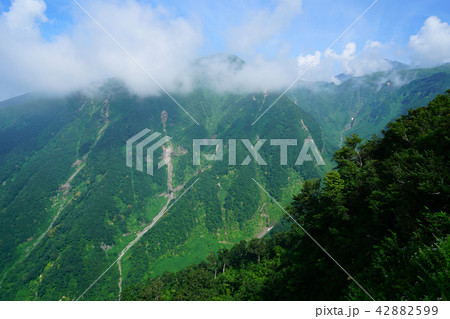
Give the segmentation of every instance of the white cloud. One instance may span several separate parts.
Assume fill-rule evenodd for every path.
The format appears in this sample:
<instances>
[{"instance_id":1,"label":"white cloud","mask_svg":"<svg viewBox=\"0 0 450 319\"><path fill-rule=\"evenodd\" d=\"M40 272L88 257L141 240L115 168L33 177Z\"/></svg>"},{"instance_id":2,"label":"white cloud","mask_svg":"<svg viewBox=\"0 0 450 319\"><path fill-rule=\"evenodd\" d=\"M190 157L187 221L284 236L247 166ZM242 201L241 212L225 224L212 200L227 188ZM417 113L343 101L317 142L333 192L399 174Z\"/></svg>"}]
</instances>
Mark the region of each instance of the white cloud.
<instances>
[{"instance_id":1,"label":"white cloud","mask_svg":"<svg viewBox=\"0 0 450 319\"><path fill-rule=\"evenodd\" d=\"M391 69L392 65L384 58L382 54L382 50L388 46L384 45L377 41L369 41L358 55L355 54L356 50L356 46L355 44L351 52L344 51L341 57L344 73L356 76L360 76L380 71L386 71Z\"/></svg>"},{"instance_id":2,"label":"white cloud","mask_svg":"<svg viewBox=\"0 0 450 319\"><path fill-rule=\"evenodd\" d=\"M0 97L8 92L21 93L25 91L39 90L55 92L67 92L94 81L116 76L122 79L136 92L142 94L154 94L160 91L156 84L135 65L120 48L109 39L87 16L80 14L76 22L72 33L59 36L51 41L44 39L40 32L39 26L47 21L45 14L46 4L41 0L14 0L7 12L0 17L0 75ZM90 1L88 9L107 30L168 90L189 89L191 83L189 69L202 42L202 32L194 25L185 19L172 16L160 7L155 8L132 0L122 2Z\"/></svg>"},{"instance_id":3,"label":"white cloud","mask_svg":"<svg viewBox=\"0 0 450 319\"><path fill-rule=\"evenodd\" d=\"M244 19L245 23L239 26L232 28L229 32L229 36L228 45L231 50L237 52L244 54L252 54L258 46L264 43L266 44L275 36L289 27L293 19L301 13L302 9L302 1L296 0L278 0L278 4L274 10L262 9L253 11L246 15Z\"/></svg>"},{"instance_id":4,"label":"white cloud","mask_svg":"<svg viewBox=\"0 0 450 319\"><path fill-rule=\"evenodd\" d=\"M303 73L307 71L309 67L310 68L314 68L316 67L320 64L321 58L321 53L320 51L316 51L314 55L309 54L304 56L300 55L297 59L298 64L299 68L299 73Z\"/></svg>"},{"instance_id":5,"label":"white cloud","mask_svg":"<svg viewBox=\"0 0 450 319\"><path fill-rule=\"evenodd\" d=\"M302 80L313 81L325 81L340 82L336 79L335 75L341 72L353 76L360 76L380 71L386 71L391 69L392 65L383 57L382 52L387 46L377 41L369 41L359 53L357 53L357 48L354 42L347 43L341 53L339 54L332 50L329 50L322 55L318 50L314 55L301 55L297 58L297 62L299 69L299 74L302 74L310 67L309 71L302 77Z\"/></svg>"},{"instance_id":6,"label":"white cloud","mask_svg":"<svg viewBox=\"0 0 450 319\"><path fill-rule=\"evenodd\" d=\"M331 50L322 56L320 51L316 51L314 54L300 55L297 59L298 73L301 77L300 81L329 81L336 82L335 76L334 65L335 58L330 56L334 53Z\"/></svg>"},{"instance_id":7,"label":"white cloud","mask_svg":"<svg viewBox=\"0 0 450 319\"><path fill-rule=\"evenodd\" d=\"M160 88L137 66L126 55L96 24L76 7L75 12L73 30L69 33L62 34L49 40L42 36L40 29L47 20L45 13L46 6L43 0L14 0L7 11L0 18L0 99L31 91L44 91L64 93L77 89L95 81L100 81L113 76L120 78L136 93L143 95L161 94ZM282 90L293 82L296 76L296 66L294 59L282 58L268 60L259 55L254 55L239 70L226 59L206 59L201 62L202 68L197 67L198 52L203 43L203 32L197 25L183 18L177 17L161 6L156 7L133 0L111 2L105 1L92 1L87 3L87 9L118 42L147 69L152 76L168 91L188 91L194 86L201 70L209 86L221 92L226 91L243 92L269 90ZM265 33L258 35L259 41L284 27L286 17L293 15L292 11L299 10L300 2L284 0L269 17L264 10L256 20L267 18L274 26L265 27ZM256 21L252 26L258 27Z\"/></svg>"},{"instance_id":8,"label":"white cloud","mask_svg":"<svg viewBox=\"0 0 450 319\"><path fill-rule=\"evenodd\" d=\"M442 22L437 16L432 16L425 20L424 24L418 33L415 35L410 36L410 38L408 46L412 51L411 59L413 64L426 67L438 65L444 63L450 62L450 27L447 22Z\"/></svg>"},{"instance_id":9,"label":"white cloud","mask_svg":"<svg viewBox=\"0 0 450 319\"><path fill-rule=\"evenodd\" d=\"M261 56L257 56L253 59L241 65L238 63L230 61L230 56L224 55L219 55L201 61L200 66L195 69L196 74L200 74L205 84L216 91L221 92L243 93L248 92L261 92L264 90L283 90L293 83L296 77L296 68L295 61L285 60L268 60Z\"/></svg>"},{"instance_id":10,"label":"white cloud","mask_svg":"<svg viewBox=\"0 0 450 319\"><path fill-rule=\"evenodd\" d=\"M45 2L42 0L17 0L12 2L9 12L3 13L3 18L8 26L13 29L21 28L30 29L34 28L38 22L46 22L47 18L45 14L46 6Z\"/></svg>"},{"instance_id":11,"label":"white cloud","mask_svg":"<svg viewBox=\"0 0 450 319\"><path fill-rule=\"evenodd\" d=\"M243 24L228 30L229 47L242 53L247 62L238 69L225 58L216 57L198 62L198 54L204 43L204 34L198 23L175 15L172 10L135 0L108 1L104 0L85 1L88 10L149 72L160 83L169 91L187 91L193 88L200 71L210 86L219 91L242 92L268 90L284 90L312 64L311 68L301 80L338 82L335 76L340 73L356 76L360 76L374 72L391 70L392 66L383 56L390 50L390 46L371 40L358 50L355 42L348 42L340 53L330 50L322 56L319 52L299 56L295 59L287 57L289 49L281 39L281 34L289 28L302 9L302 2L294 0L277 0L273 9L265 8L244 14ZM70 30L49 40L41 35L41 29L48 21L45 0L14 0L6 11L0 15L0 99L29 91L67 92L100 80L115 76L122 79L135 92L142 95L158 94L162 91L149 77L142 72L113 41L78 8L74 7L73 25ZM424 66L450 62L450 26L435 17L429 17L417 35L411 36L409 46L413 53L413 61ZM265 55L267 47L279 50L275 58L269 60Z\"/></svg>"}]
</instances>

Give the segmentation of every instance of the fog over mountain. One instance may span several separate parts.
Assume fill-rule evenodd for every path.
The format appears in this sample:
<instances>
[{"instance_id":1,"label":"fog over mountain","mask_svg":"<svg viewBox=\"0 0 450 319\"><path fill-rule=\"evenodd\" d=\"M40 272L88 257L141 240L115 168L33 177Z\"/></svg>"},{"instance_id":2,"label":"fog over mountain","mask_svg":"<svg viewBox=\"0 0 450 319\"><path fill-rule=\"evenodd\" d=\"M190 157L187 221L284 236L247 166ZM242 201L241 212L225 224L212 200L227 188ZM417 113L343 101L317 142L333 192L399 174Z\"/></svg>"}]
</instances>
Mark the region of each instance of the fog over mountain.
<instances>
[{"instance_id":1,"label":"fog over mountain","mask_svg":"<svg viewBox=\"0 0 450 319\"><path fill-rule=\"evenodd\" d=\"M395 67L386 59L394 49L402 54L397 57L415 66L433 66L449 62L450 28L447 23L434 16L427 18L420 30L410 34L408 45L384 43L374 38L369 38L358 44L350 38L343 38L338 46L322 53L318 50L294 51L289 48L303 44L294 36L287 41L280 38L284 31L289 33L294 24L307 18L310 11L304 9L301 1L287 0L275 1L272 6L246 9L239 13L240 20L224 24L223 30L213 36L223 39L224 45L218 45L210 51L240 56L246 62L239 70L221 57L201 59L212 55L204 49L213 41L210 29L212 25L205 24L205 17L192 14L177 14L171 5L153 4L133 0L112 2L106 1L91 1L83 3L90 17L72 2L65 10L71 26L48 33L48 29L61 23L52 10L49 14L45 0L15 0L1 8L0 25L0 100L31 91L41 91L65 93L93 82L115 77L122 79L131 90L143 96L159 94L161 90L148 74L168 91L191 92L198 77L198 60L202 59L201 65L209 84L219 92L236 90L248 92L267 90L281 90L287 87L309 68L308 72L302 76L302 80L315 81L340 82L336 75L342 73L352 76L359 76L378 71L386 71ZM342 31L333 31L335 39Z\"/></svg>"}]
</instances>

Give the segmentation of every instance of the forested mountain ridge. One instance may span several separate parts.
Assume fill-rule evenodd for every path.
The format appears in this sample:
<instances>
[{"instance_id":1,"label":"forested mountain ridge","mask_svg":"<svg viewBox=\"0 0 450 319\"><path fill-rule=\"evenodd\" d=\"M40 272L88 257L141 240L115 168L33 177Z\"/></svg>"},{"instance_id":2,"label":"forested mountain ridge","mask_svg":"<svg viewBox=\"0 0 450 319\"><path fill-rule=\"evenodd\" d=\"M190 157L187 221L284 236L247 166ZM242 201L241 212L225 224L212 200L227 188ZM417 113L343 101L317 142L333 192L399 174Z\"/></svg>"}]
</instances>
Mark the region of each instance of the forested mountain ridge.
<instances>
[{"instance_id":1,"label":"forested mountain ridge","mask_svg":"<svg viewBox=\"0 0 450 319\"><path fill-rule=\"evenodd\" d=\"M255 177L280 201L285 202L299 187L295 181L322 176L328 168L307 161L301 166L293 165L299 149L289 149L289 165L279 166L279 151L267 144L259 153L270 165L258 166L253 159L248 165L240 165L248 154L240 139L248 139L254 146L260 138L296 138L302 143L305 138L312 137L329 166L330 157L319 125L311 116L295 106L289 99L283 98L277 104L277 112L251 126L257 115L276 98L276 94L251 94L245 95L219 94L203 89L176 97L201 124L196 124L166 96L142 98L132 94L118 81L110 80L94 93L81 91L64 97L30 95L3 102L0 111L0 230L0 298L6 300L43 300L76 299L117 259L119 255L158 214L172 195L175 201L199 178L195 184L124 256L121 262L122 273L115 266L82 297L87 299L118 300L119 282L126 286L170 269L177 270L202 260L212 251L258 235L266 229L266 224L274 225L282 214L272 209L272 205L251 178ZM151 176L126 166L125 141L146 128L169 135L173 148L171 182L174 188L168 189L168 169L164 167ZM224 138L224 162L208 162L203 157L200 166L192 165L193 139ZM237 139L237 166L228 166L228 139ZM163 155L161 149L154 154L159 158ZM205 147L202 154L214 151Z\"/></svg>"},{"instance_id":2,"label":"forested mountain ridge","mask_svg":"<svg viewBox=\"0 0 450 319\"><path fill-rule=\"evenodd\" d=\"M376 300L448 300L450 296L450 218L448 213L450 198L450 89L447 94L438 96L425 107L414 109L387 125L382 137L375 137L365 141L355 135L346 138L345 144L333 155L338 166L323 178L306 181L298 195L294 197L288 211ZM176 273L170 273L127 288L124 295L126 300L370 300L369 296L362 290L296 226L293 222L291 230L274 234L268 238L240 242L232 248L213 253L203 262Z\"/></svg>"},{"instance_id":3,"label":"forested mountain ridge","mask_svg":"<svg viewBox=\"0 0 450 319\"><path fill-rule=\"evenodd\" d=\"M445 64L437 67L425 69L407 69L379 72L364 76L349 78L339 85L331 83L318 83L307 85L302 85L292 90L288 95L299 107L311 113L322 126L328 128L324 132L331 145L336 146L342 145L346 136L355 133L364 138L370 138L372 134L381 132L387 123L405 113L410 109L425 105L438 94L443 94L446 88L450 87L450 64Z\"/></svg>"},{"instance_id":4,"label":"forested mountain ridge","mask_svg":"<svg viewBox=\"0 0 450 319\"><path fill-rule=\"evenodd\" d=\"M132 93L119 81L113 79L89 89L58 97L39 94L29 94L0 103L0 300L73 300L81 296L88 300L118 300L120 290L162 275L166 271L177 271L202 261L212 252L231 247L243 240L261 237L287 223L280 217L284 214L258 186L255 180L283 205L288 205L293 195L311 186L306 180L323 178L333 165L332 154L338 147L341 134L343 138L351 132L346 126L356 96L362 96L358 103L368 110L386 109L389 100L386 96L395 97L395 110L409 101L415 106L424 97L442 91L450 77L444 67L416 70L414 79L388 92L373 85L349 85L353 78L334 89L342 93L329 95L327 89L307 93L300 99L289 94L281 98L256 124L251 124L279 97L279 92L264 92L249 94L218 93L207 88L199 88L187 94L174 94L176 98L201 125L196 124L167 96L140 97ZM170 176L168 166L159 169L151 176L126 166L126 141L146 128L169 136L172 149ZM224 161L208 161L203 156L199 167L192 164L193 139L224 139ZM294 166L302 142L308 137L313 139L327 165L319 166L315 160ZM240 165L249 153L240 139L248 139L253 146L261 139L268 140L259 152L269 165L257 165L253 159L248 165ZM299 147L288 147L288 165L280 165L280 148L270 146L269 139L297 139ZM361 117L353 124L364 128L367 135L376 133L387 124L387 116L376 117L375 125L359 125ZM168 212L128 250L128 246L146 229L168 204L173 204ZM229 166L229 139L237 140L237 165ZM315 102L327 98L326 107L338 103L336 110L328 110ZM384 74L366 76L363 81L376 83ZM114 263L124 250L120 271ZM202 154L214 153L214 146L202 148ZM164 154L160 148L154 155L160 160ZM276 240L280 243L273 246L297 245ZM298 296L295 283L291 288L293 296ZM333 298L331 287L328 295L319 298ZM426 83L428 88L425 94L421 87ZM274 249L281 259L282 250Z\"/></svg>"}]
</instances>

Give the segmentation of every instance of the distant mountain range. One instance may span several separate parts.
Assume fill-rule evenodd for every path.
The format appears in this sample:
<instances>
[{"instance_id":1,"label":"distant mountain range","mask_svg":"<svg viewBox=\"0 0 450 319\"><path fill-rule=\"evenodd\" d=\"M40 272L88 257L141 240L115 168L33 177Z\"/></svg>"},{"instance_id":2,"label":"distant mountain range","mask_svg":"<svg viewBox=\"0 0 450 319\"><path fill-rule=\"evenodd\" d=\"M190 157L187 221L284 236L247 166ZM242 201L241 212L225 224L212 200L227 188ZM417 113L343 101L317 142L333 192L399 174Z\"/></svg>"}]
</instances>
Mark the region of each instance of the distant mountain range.
<instances>
[{"instance_id":1,"label":"distant mountain range","mask_svg":"<svg viewBox=\"0 0 450 319\"><path fill-rule=\"evenodd\" d=\"M342 142L345 135L356 133L362 137L367 138L374 134L380 133L388 122L402 114L406 113L408 109L425 105L438 94L443 94L450 85L450 63L438 67L425 69L409 69L401 67L391 71L374 73L366 76L349 78L339 85L331 83L299 84L288 95L299 107L308 112L317 120L333 147L339 146Z\"/></svg>"},{"instance_id":2,"label":"distant mountain range","mask_svg":"<svg viewBox=\"0 0 450 319\"><path fill-rule=\"evenodd\" d=\"M391 66L391 70L389 71L396 71L400 70L411 69L412 67L404 63L398 61L388 60L390 59L385 59ZM336 76L336 79L341 83L345 81L354 77L353 75L344 73L341 73Z\"/></svg>"}]
</instances>

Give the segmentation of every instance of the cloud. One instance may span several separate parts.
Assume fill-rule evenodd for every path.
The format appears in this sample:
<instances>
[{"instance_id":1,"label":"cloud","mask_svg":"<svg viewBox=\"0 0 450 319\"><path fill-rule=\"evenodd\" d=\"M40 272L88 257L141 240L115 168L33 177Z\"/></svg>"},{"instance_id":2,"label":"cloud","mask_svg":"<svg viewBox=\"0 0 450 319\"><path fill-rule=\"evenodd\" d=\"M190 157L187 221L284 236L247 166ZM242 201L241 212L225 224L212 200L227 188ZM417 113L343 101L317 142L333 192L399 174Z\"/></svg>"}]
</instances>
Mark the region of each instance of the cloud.
<instances>
[{"instance_id":1,"label":"cloud","mask_svg":"<svg viewBox=\"0 0 450 319\"><path fill-rule=\"evenodd\" d=\"M10 28L15 29L19 28L32 29L36 27L39 22L47 22L48 20L44 13L46 9L46 3L42 0L23 0L21 1L13 1L9 12L5 12L2 17Z\"/></svg>"},{"instance_id":2,"label":"cloud","mask_svg":"<svg viewBox=\"0 0 450 319\"><path fill-rule=\"evenodd\" d=\"M408 47L412 52L411 59L413 64L415 65L428 67L450 62L450 27L447 22L442 22L437 16L431 16L425 20L424 24L418 33L415 35L410 36Z\"/></svg>"},{"instance_id":3,"label":"cloud","mask_svg":"<svg viewBox=\"0 0 450 319\"><path fill-rule=\"evenodd\" d=\"M340 53L329 49L323 56L320 52L289 57L290 47L283 41L285 32L290 32L295 19L302 11L302 2L294 0L274 0L276 4L243 13L243 23L230 28L223 34L228 42L228 51L237 52L247 61L243 64L237 63L232 56L219 55L205 59L199 59L199 54L209 39L205 39L205 32L197 16L191 19L177 14L173 8L136 0L93 0L84 2L88 10L117 41L168 91L188 92L201 82L220 92L246 92L283 90L293 83L299 75L312 65L310 69L301 80L339 82L335 75L343 73L353 76L360 76L374 72L391 70L393 65L383 57L393 46L369 40L361 49L353 42L348 42ZM74 5L70 25L59 33L44 37L41 31L49 23L57 21L58 17L47 18L45 0L13 0L10 6L0 16L0 99L31 91L41 91L65 93L111 77L121 78L132 91L141 95L161 94L161 90L93 21ZM419 33L410 37L409 46L414 63L426 66L450 62L450 26L435 17L429 17ZM275 52L275 56L268 59L268 51Z\"/></svg>"},{"instance_id":4,"label":"cloud","mask_svg":"<svg viewBox=\"0 0 450 319\"><path fill-rule=\"evenodd\" d=\"M0 20L0 60L4 63L0 63L0 88L6 92L25 90L43 89L53 85L57 88L71 82L81 70L74 59L74 55L67 40L61 37L58 42L52 43L46 42L42 39L39 28L39 23L46 22L47 18L44 13L46 6L42 0L17 0L12 2L9 11L3 13ZM64 74L64 78L60 77Z\"/></svg>"},{"instance_id":5,"label":"cloud","mask_svg":"<svg viewBox=\"0 0 450 319\"><path fill-rule=\"evenodd\" d=\"M378 92L384 85L385 87L387 82L390 82L390 86L391 85L396 88L402 87L402 86L407 84L416 79L416 75L411 73L402 73L397 70L393 70L389 72L387 72L380 77L377 82L377 87L376 91Z\"/></svg>"},{"instance_id":6,"label":"cloud","mask_svg":"<svg viewBox=\"0 0 450 319\"><path fill-rule=\"evenodd\" d=\"M87 16L75 6L74 23L71 31L55 36L49 40L43 37L40 29L48 20L45 14L46 6L44 0L14 0L8 10L0 16L0 26L0 99L31 91L45 91L53 93L66 93L90 84L111 77L121 78L133 92L143 96L161 94L160 88ZM230 91L239 92L270 90L282 90L293 82L296 76L295 59L279 58L268 60L261 55L255 54L239 68L227 58L211 58L198 61L198 53L204 41L203 32L195 23L174 15L171 11L161 6L156 7L133 0L123 1L87 1L87 9L112 36L168 91L186 92L191 90L198 82L199 77L212 88L220 92ZM255 33L254 44L263 40L284 28L287 19L300 9L300 1L282 0L273 12L260 11L251 22L243 26L244 30L267 24L266 17L273 26L267 26Z\"/></svg>"},{"instance_id":7,"label":"cloud","mask_svg":"<svg viewBox=\"0 0 450 319\"><path fill-rule=\"evenodd\" d=\"M391 63L384 58L382 54L383 49L388 47L377 41L368 41L360 54L356 55L355 53L356 51L356 47L354 44L352 48L348 53L344 48L344 51L340 58L342 62L344 73L356 76L360 76L376 72L390 70L392 67Z\"/></svg>"},{"instance_id":8,"label":"cloud","mask_svg":"<svg viewBox=\"0 0 450 319\"><path fill-rule=\"evenodd\" d=\"M321 52L316 50L315 54L311 55L312 54L305 55L301 55L297 58L297 62L299 67L299 71L301 74L305 72L307 72L308 69L315 68L320 64L321 60Z\"/></svg>"},{"instance_id":9,"label":"cloud","mask_svg":"<svg viewBox=\"0 0 450 319\"><path fill-rule=\"evenodd\" d=\"M234 27L229 30L228 46L231 50L245 55L254 53L257 47L263 44L267 45L275 36L284 31L289 27L293 19L301 13L302 9L302 1L296 0L278 0L278 4L274 10L264 9L254 10L248 13L244 18L245 23L241 25Z\"/></svg>"},{"instance_id":10,"label":"cloud","mask_svg":"<svg viewBox=\"0 0 450 319\"><path fill-rule=\"evenodd\" d=\"M194 69L194 75L201 80L202 84L218 92L231 92L236 93L257 92L261 92L265 90L278 91L283 90L295 81L296 77L296 65L294 60L285 59L281 59L268 60L261 56L255 56L252 60L245 62L232 55L221 54L210 57L201 60L199 64Z\"/></svg>"},{"instance_id":11,"label":"cloud","mask_svg":"<svg viewBox=\"0 0 450 319\"><path fill-rule=\"evenodd\" d=\"M14 0L8 10L0 18L0 74L1 95L7 92L23 93L20 90L33 91L69 92L93 81L101 80L113 76L123 79L134 92L141 94L155 94L161 91L158 86L133 63L122 50L107 37L86 15L80 14L75 16L76 20L72 33L62 34L49 41L43 38L39 27L48 20L45 15L46 4L41 0ZM107 30L168 90L188 90L191 84L190 67L202 42L202 32L192 23L182 18L175 17L161 7L155 7L132 0L122 2L90 1L88 9Z\"/></svg>"},{"instance_id":12,"label":"cloud","mask_svg":"<svg viewBox=\"0 0 450 319\"><path fill-rule=\"evenodd\" d=\"M388 47L377 41L368 41L362 50L358 54L356 44L352 42L347 43L341 53L339 54L332 50L329 50L322 55L318 50L315 54L301 55L297 58L297 62L300 76L309 68L309 70L302 78L302 80L313 81L329 81L339 83L335 75L341 72L353 76L361 76L375 72L382 71L386 71L392 69L391 63L384 58L381 52Z\"/></svg>"},{"instance_id":13,"label":"cloud","mask_svg":"<svg viewBox=\"0 0 450 319\"><path fill-rule=\"evenodd\" d=\"M329 53L331 53L331 49L327 54L321 55L321 51L317 51L313 54L300 55L297 59L298 73L301 77L300 81L324 81L337 82L334 69L335 58L330 58Z\"/></svg>"}]
</instances>

